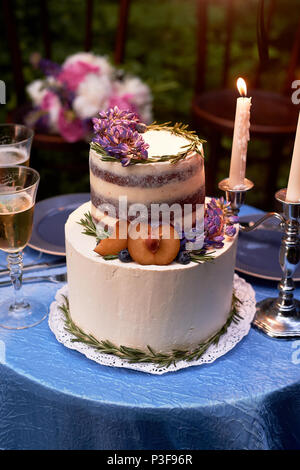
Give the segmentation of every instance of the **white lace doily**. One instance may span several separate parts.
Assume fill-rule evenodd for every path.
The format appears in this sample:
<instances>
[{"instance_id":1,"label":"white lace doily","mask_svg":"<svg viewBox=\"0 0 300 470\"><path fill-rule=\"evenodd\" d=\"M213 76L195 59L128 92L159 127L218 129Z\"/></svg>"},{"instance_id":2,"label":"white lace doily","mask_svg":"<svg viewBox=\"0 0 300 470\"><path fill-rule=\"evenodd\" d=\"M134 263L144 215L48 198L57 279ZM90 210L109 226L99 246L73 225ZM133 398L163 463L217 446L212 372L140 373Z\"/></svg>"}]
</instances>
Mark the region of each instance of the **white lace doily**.
<instances>
[{"instance_id":1,"label":"white lace doily","mask_svg":"<svg viewBox=\"0 0 300 470\"><path fill-rule=\"evenodd\" d=\"M243 318L237 323L231 322L226 333L222 335L217 345L211 345L201 357L200 359L192 361L179 361L174 365L167 367L160 367L153 363L132 363L113 355L103 354L90 346L80 342L72 342L73 335L65 330L65 324L64 315L59 306L64 303L64 296L68 296L68 289L66 284L56 294L55 301L50 305L49 322L49 326L58 341L68 348L76 350L83 354L90 359L102 365L128 368L143 372L154 374L163 374L169 372L173 372L187 367L199 365L212 362L229 351L247 335L250 329L255 312L255 293L251 285L235 273L234 280L234 286L235 294L240 301L237 306L238 314Z\"/></svg>"}]
</instances>

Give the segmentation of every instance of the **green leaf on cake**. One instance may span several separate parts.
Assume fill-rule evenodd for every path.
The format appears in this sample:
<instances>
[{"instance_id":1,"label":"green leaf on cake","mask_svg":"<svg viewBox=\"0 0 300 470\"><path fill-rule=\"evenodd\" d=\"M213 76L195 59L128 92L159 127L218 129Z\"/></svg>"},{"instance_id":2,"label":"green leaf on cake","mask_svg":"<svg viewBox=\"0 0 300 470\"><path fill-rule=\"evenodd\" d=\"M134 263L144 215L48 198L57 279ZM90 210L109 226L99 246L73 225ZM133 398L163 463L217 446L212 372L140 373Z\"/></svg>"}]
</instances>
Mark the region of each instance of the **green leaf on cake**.
<instances>
[{"instance_id":1,"label":"green leaf on cake","mask_svg":"<svg viewBox=\"0 0 300 470\"><path fill-rule=\"evenodd\" d=\"M87 235L97 237L97 231L95 223L94 223L90 212L88 212L84 214L84 218L81 218L79 222L77 222L78 224L83 226L84 228L83 233Z\"/></svg>"},{"instance_id":2,"label":"green leaf on cake","mask_svg":"<svg viewBox=\"0 0 300 470\"><path fill-rule=\"evenodd\" d=\"M213 255L215 252L216 251L207 252L203 252L203 248L202 250L197 250L189 252L191 261L195 262L196 263L201 264L205 262L213 262L215 258Z\"/></svg>"},{"instance_id":3,"label":"green leaf on cake","mask_svg":"<svg viewBox=\"0 0 300 470\"><path fill-rule=\"evenodd\" d=\"M84 228L83 232L82 233L96 238L97 243L99 243L99 241L109 237L109 235L108 231L103 228L101 230L97 228L93 220L90 212L88 212L84 214L84 218L81 218L79 222L77 222L78 224L83 226ZM111 258L109 259L113 259L115 258Z\"/></svg>"}]
</instances>

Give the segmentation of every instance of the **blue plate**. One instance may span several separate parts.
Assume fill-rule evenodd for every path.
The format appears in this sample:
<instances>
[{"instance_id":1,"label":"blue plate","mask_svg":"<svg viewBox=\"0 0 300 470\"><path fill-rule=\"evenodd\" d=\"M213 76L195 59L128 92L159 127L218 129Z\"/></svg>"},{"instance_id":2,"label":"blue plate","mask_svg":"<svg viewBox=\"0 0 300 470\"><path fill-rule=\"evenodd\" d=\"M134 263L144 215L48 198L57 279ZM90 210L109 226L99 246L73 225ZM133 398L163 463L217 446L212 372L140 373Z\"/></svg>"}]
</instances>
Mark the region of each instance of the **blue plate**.
<instances>
[{"instance_id":1,"label":"blue plate","mask_svg":"<svg viewBox=\"0 0 300 470\"><path fill-rule=\"evenodd\" d=\"M282 272L279 262L279 251L283 234L278 228L278 221L271 222L269 220L267 228L258 228L252 232L246 233L240 231L239 235L236 262L236 270L242 273L254 276L260 278L278 281L281 280ZM241 217L239 222L246 222L255 221L262 217L262 214L258 214ZM300 266L296 271L294 278L295 281L300 281Z\"/></svg>"},{"instance_id":2,"label":"blue plate","mask_svg":"<svg viewBox=\"0 0 300 470\"><path fill-rule=\"evenodd\" d=\"M58 196L43 200L36 204L34 212L34 218L32 235L28 245L32 248L48 254L65 256L65 239L64 226L69 215L72 212L82 204L90 200L90 193L80 193L78 194L70 194Z\"/></svg>"}]
</instances>

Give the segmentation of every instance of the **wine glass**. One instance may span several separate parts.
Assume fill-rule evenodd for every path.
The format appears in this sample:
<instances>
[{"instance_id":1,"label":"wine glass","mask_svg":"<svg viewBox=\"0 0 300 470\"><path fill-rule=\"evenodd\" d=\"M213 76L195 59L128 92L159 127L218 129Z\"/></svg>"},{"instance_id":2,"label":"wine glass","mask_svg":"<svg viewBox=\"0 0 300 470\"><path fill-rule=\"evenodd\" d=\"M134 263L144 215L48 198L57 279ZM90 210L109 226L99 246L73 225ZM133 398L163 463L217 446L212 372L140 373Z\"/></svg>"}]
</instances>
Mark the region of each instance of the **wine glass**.
<instances>
[{"instance_id":1,"label":"wine glass","mask_svg":"<svg viewBox=\"0 0 300 470\"><path fill-rule=\"evenodd\" d=\"M33 130L23 125L17 124L0 124L0 167L4 166L21 165L29 166L29 161L32 142L34 133Z\"/></svg>"},{"instance_id":2,"label":"wine glass","mask_svg":"<svg viewBox=\"0 0 300 470\"><path fill-rule=\"evenodd\" d=\"M47 316L47 306L35 299L23 297L22 285L23 256L22 251L27 244L31 236L33 221L33 215L36 195L40 177L38 172L31 168L24 166L0 166L0 249L7 253L7 261L11 279L14 289L14 298L0 302L0 326L10 329L22 329L37 325Z\"/></svg>"}]
</instances>

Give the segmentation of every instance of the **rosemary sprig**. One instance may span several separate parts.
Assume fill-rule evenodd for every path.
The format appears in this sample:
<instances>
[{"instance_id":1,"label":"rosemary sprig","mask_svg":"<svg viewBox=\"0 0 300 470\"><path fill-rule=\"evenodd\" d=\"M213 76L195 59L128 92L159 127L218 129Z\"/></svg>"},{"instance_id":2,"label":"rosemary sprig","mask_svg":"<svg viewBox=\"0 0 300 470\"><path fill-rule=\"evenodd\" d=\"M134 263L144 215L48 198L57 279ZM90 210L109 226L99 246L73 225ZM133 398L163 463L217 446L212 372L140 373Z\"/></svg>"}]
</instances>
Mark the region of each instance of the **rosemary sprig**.
<instances>
[{"instance_id":1,"label":"rosemary sprig","mask_svg":"<svg viewBox=\"0 0 300 470\"><path fill-rule=\"evenodd\" d=\"M214 251L208 253L204 251L203 250L199 250L191 251L190 254L191 261L195 262L196 263L201 264L205 262L213 262L215 258L213 255L216 252Z\"/></svg>"},{"instance_id":2,"label":"rosemary sprig","mask_svg":"<svg viewBox=\"0 0 300 470\"><path fill-rule=\"evenodd\" d=\"M206 141L199 138L194 130L188 130L189 125L176 122L172 127L171 122L167 122L162 124L158 124L154 122L146 128L148 129L146 130L165 130L171 132L171 133L176 135L181 136L191 141L199 143L203 143Z\"/></svg>"},{"instance_id":3,"label":"rosemary sprig","mask_svg":"<svg viewBox=\"0 0 300 470\"><path fill-rule=\"evenodd\" d=\"M183 150L176 155L168 155L148 157L147 159L131 158L130 165L155 163L160 162L170 162L171 164L175 164L179 161L187 157L192 152L199 152L203 157L202 145L205 141L199 138L194 131L188 130L188 125L177 123L171 127L169 122L162 124L158 124L154 123L147 127L147 130L165 130L171 132L172 134L186 138L191 143L182 147ZM95 142L91 142L91 149L93 150L101 156L101 160L107 162L119 162L119 159L106 153L106 152L101 145Z\"/></svg>"},{"instance_id":4,"label":"rosemary sprig","mask_svg":"<svg viewBox=\"0 0 300 470\"><path fill-rule=\"evenodd\" d=\"M174 349L169 352L156 352L149 344L146 351L140 350L122 345L117 346L108 340L98 340L91 334L86 333L74 323L70 315L69 303L68 298L64 295L64 303L59 307L64 315L65 329L74 336L71 342L81 342L94 348L100 352L106 354L112 354L131 363L153 363L160 367L164 367L168 368L172 364L176 365L178 361L183 360L187 361L198 360L207 350L212 345L216 345L219 343L221 336L225 334L233 321L236 325L243 318L238 312L238 305L240 301L233 292L232 305L230 313L226 322L220 330L205 341L199 344L195 349L191 350Z\"/></svg>"},{"instance_id":5,"label":"rosemary sprig","mask_svg":"<svg viewBox=\"0 0 300 470\"><path fill-rule=\"evenodd\" d=\"M83 233L87 235L97 237L97 232L95 223L94 223L90 212L88 212L84 214L84 218L81 218L79 222L77 222L78 224L83 226L84 228Z\"/></svg>"},{"instance_id":6,"label":"rosemary sprig","mask_svg":"<svg viewBox=\"0 0 300 470\"><path fill-rule=\"evenodd\" d=\"M107 238L109 235L108 230L102 229L104 230L99 231L94 223L90 212L84 214L84 218L80 219L80 221L76 222L84 227L83 233L87 235L96 237L96 241L98 245L100 240ZM105 259L116 259L108 256L114 256L112 255L107 255L107 257L102 257Z\"/></svg>"},{"instance_id":7,"label":"rosemary sprig","mask_svg":"<svg viewBox=\"0 0 300 470\"><path fill-rule=\"evenodd\" d=\"M118 255L104 255L101 257L105 260L111 260L118 259Z\"/></svg>"}]
</instances>

